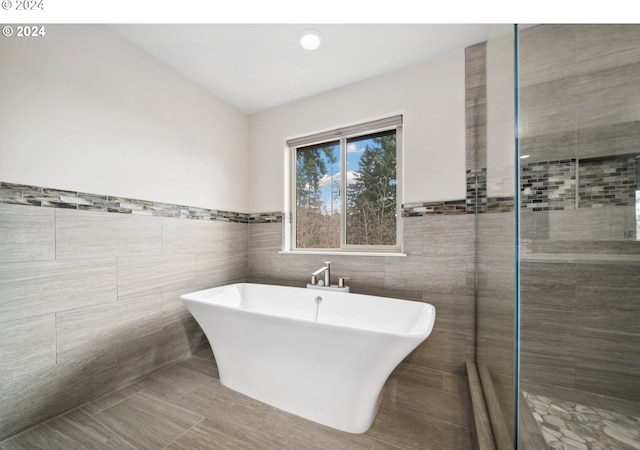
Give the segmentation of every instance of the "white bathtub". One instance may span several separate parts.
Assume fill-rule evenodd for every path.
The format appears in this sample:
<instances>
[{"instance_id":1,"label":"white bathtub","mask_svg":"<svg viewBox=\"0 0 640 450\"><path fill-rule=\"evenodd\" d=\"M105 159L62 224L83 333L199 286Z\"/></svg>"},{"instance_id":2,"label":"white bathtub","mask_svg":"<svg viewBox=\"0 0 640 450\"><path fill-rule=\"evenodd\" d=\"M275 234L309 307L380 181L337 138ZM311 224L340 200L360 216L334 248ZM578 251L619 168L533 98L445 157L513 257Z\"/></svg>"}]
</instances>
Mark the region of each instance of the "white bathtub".
<instances>
[{"instance_id":1,"label":"white bathtub","mask_svg":"<svg viewBox=\"0 0 640 450\"><path fill-rule=\"evenodd\" d=\"M377 412L379 397L384 384L393 369L431 333L435 318L435 308L427 303L355 294L259 284L235 284L182 295L182 299L207 336L214 353L222 384L243 394L304 418L347 432L362 433L369 428ZM323 301L317 306L315 297L321 297Z\"/></svg>"}]
</instances>

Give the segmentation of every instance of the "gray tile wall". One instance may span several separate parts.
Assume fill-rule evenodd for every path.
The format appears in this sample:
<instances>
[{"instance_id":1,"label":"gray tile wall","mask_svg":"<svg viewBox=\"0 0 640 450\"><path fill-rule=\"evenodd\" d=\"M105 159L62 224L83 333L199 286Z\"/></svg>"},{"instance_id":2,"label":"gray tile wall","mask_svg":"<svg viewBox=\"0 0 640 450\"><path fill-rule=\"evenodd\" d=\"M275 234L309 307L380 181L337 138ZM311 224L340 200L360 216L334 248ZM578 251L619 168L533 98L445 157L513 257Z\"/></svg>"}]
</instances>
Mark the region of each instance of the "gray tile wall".
<instances>
[{"instance_id":1,"label":"gray tile wall","mask_svg":"<svg viewBox=\"0 0 640 450\"><path fill-rule=\"evenodd\" d=\"M640 153L640 25L545 25L524 30L521 34L521 151L531 155L526 164L555 160L577 161L576 179L571 182L576 200L564 202L564 210L530 209L521 213L524 257L521 270L521 381L552 389L563 388L605 396L640 401L640 329L640 243L637 239L634 192L638 187L636 156Z\"/></svg>"},{"instance_id":2,"label":"gray tile wall","mask_svg":"<svg viewBox=\"0 0 640 450\"><path fill-rule=\"evenodd\" d=\"M207 343L205 337L179 298L181 294L221 284L246 281L248 276L248 224L218 219L201 220L145 215L65 208L59 205L25 202L0 203L0 374L0 439L133 381L167 364L189 356ZM59 198L59 193L48 189L47 199ZM4 201L9 197L4 183ZM91 195L96 199L108 197Z\"/></svg>"},{"instance_id":3,"label":"gray tile wall","mask_svg":"<svg viewBox=\"0 0 640 450\"><path fill-rule=\"evenodd\" d=\"M521 161L521 249L520 292L521 317L520 340L521 382L549 389L569 389L585 393L636 400L640 399L638 336L640 285L636 282L640 267L635 198L638 182L640 80L637 76L640 59L640 25L545 25L524 30L520 36L520 152L531 157ZM513 219L513 214L479 214L477 234L477 363L489 365L494 382L504 386L513 385L513 277ZM486 196L486 100L483 90L483 44L467 48L467 212L507 212L509 198L503 204ZM513 401L512 390L497 388L506 419L513 415L507 411Z\"/></svg>"},{"instance_id":4,"label":"gray tile wall","mask_svg":"<svg viewBox=\"0 0 640 450\"><path fill-rule=\"evenodd\" d=\"M486 42L466 48L466 150L467 212L474 215L475 226L476 312L476 359L483 385L494 387L484 395L494 394L486 403L499 406L490 409L494 429L507 430L505 440L513 430L514 343L514 301L515 279L514 236L514 197L500 198L487 197L487 185L494 180L487 179L491 175L487 170L487 137Z\"/></svg>"},{"instance_id":5,"label":"gray tile wall","mask_svg":"<svg viewBox=\"0 0 640 450\"><path fill-rule=\"evenodd\" d=\"M0 394L7 402L6 415L0 414L1 438L138 378L203 346L204 336L178 297L184 292L234 282L250 281L305 286L309 272L325 260L325 256L279 256L283 235L283 213L241 214L6 183L0 186L0 247L5 251L0 262L0 322L5 328L0 334L8 357L0 367L7 377ZM473 231L464 200L405 205L405 242L408 258L343 256L333 258L334 273L349 277L353 291L430 302L438 309L438 319L430 340L409 356L395 375L429 388L425 404L433 405L433 416L438 416L440 402L455 403L468 422L469 401L464 362L474 356L473 260L469 258ZM67 399L65 381L76 375L67 371L79 371L72 394ZM26 402L8 401L22 397ZM33 390L24 392L31 383Z\"/></svg>"}]
</instances>

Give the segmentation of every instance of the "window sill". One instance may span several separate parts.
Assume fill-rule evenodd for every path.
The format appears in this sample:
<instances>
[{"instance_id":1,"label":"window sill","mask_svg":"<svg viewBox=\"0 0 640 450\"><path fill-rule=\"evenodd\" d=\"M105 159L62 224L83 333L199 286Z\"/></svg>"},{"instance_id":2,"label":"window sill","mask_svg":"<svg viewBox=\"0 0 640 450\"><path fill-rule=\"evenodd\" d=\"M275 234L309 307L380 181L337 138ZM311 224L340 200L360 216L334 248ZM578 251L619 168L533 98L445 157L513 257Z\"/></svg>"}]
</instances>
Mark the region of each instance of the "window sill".
<instances>
[{"instance_id":1,"label":"window sill","mask_svg":"<svg viewBox=\"0 0 640 450\"><path fill-rule=\"evenodd\" d=\"M303 250L291 250L289 251L279 251L278 254L289 255L328 255L351 256L374 256L405 257L408 255L406 253L394 252L382 252L346 251L335 251Z\"/></svg>"}]
</instances>

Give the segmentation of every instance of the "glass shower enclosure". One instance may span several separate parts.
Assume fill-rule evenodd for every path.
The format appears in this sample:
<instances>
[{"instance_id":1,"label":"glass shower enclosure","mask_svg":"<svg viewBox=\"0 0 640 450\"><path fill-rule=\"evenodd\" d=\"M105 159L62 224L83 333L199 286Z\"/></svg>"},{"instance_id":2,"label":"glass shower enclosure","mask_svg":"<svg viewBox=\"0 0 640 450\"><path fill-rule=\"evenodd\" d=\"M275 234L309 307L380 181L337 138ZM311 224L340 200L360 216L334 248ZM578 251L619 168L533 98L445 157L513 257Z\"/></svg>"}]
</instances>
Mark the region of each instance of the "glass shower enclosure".
<instances>
[{"instance_id":1,"label":"glass shower enclosure","mask_svg":"<svg viewBox=\"0 0 640 450\"><path fill-rule=\"evenodd\" d=\"M556 24L503 28L483 46L467 49L467 173L473 187L467 203L476 201L476 303L477 325L476 358L496 448L576 448L585 449L640 448L640 25L602 24Z\"/></svg>"}]
</instances>

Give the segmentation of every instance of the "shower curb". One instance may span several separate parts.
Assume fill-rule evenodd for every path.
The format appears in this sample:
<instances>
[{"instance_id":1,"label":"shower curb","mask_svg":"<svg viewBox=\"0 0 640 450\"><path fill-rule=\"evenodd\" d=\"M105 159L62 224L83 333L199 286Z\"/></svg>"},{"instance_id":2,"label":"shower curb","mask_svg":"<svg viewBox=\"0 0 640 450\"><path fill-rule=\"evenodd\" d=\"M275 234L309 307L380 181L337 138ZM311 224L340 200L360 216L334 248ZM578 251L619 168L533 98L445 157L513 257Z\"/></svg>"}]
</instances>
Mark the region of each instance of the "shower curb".
<instances>
[{"instance_id":1,"label":"shower curb","mask_svg":"<svg viewBox=\"0 0 640 450\"><path fill-rule=\"evenodd\" d=\"M470 390L473 409L473 427L476 449L481 450L496 450L485 400L476 364L467 360L466 364L468 381Z\"/></svg>"}]
</instances>

